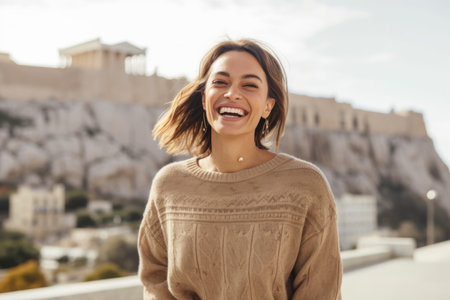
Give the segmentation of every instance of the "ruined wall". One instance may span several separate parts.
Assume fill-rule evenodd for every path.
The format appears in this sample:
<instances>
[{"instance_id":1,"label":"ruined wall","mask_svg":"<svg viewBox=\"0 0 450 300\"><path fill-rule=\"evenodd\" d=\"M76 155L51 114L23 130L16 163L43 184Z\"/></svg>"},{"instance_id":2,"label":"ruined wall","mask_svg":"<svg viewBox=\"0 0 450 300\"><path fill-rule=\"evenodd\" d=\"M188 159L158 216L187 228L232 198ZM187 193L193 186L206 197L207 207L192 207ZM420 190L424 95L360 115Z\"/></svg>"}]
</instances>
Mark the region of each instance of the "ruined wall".
<instances>
[{"instance_id":1,"label":"ruined wall","mask_svg":"<svg viewBox=\"0 0 450 300\"><path fill-rule=\"evenodd\" d=\"M173 99L176 94L187 82L185 78L169 79L155 75L149 76L132 75L121 72L76 68L50 68L26 66L0 62L0 98L13 100L46 100L50 99L91 101L96 100L106 100L114 102L137 103L153 106L159 106ZM335 98L322 98L291 94L290 96L289 113L287 125L302 126L309 128L319 128L329 130L339 130L363 133L368 132L392 136L399 135L403 136L426 137L427 133L422 114L413 111L382 113L367 111L353 108L350 104L336 102Z\"/></svg>"},{"instance_id":2,"label":"ruined wall","mask_svg":"<svg viewBox=\"0 0 450 300\"><path fill-rule=\"evenodd\" d=\"M292 125L303 126L307 128L317 128L329 130L339 130L363 133L367 132L392 136L399 135L403 136L426 137L427 135L426 127L421 113L411 111L383 113L367 111L353 108L350 104L336 102L334 98L322 98L291 94L289 108L290 111L287 125Z\"/></svg>"},{"instance_id":3,"label":"ruined wall","mask_svg":"<svg viewBox=\"0 0 450 300\"><path fill-rule=\"evenodd\" d=\"M169 79L155 75L147 76L132 75L120 72L111 72L98 70L75 68L50 68L19 65L0 62L0 98L19 100L41 100L56 99L64 101L83 100L81 101L106 100L116 102L141 103L147 105L160 105L171 100L176 94L187 82L185 78Z\"/></svg>"}]
</instances>

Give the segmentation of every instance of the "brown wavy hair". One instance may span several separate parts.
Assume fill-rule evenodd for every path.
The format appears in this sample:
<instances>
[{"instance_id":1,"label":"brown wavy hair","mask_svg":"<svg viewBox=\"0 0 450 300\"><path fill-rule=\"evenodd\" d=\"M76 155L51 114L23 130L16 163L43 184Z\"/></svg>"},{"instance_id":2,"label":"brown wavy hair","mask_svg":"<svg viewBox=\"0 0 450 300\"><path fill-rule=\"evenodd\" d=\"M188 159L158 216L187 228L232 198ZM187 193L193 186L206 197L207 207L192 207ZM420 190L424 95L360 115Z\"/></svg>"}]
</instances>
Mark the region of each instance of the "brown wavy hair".
<instances>
[{"instance_id":1,"label":"brown wavy hair","mask_svg":"<svg viewBox=\"0 0 450 300\"><path fill-rule=\"evenodd\" d=\"M264 132L265 119L261 118L255 130L254 138L256 146L261 149L269 149L262 143L262 139L275 134L276 148L278 150L279 143L284 131L288 107L288 96L285 72L277 56L266 46L256 40L243 39L235 41L224 41L216 45L203 57L197 78L186 86L176 95L168 109L161 116L153 130L154 139L159 139L159 147L166 148L167 153L174 154L188 154L199 156L207 156L211 150L211 128L208 124L205 132L203 129L203 116L202 97L209 74L211 66L218 57L229 51L242 51L251 54L258 62L264 71L268 82L268 98L275 98L275 104L268 118L269 128L267 136Z\"/></svg>"}]
</instances>

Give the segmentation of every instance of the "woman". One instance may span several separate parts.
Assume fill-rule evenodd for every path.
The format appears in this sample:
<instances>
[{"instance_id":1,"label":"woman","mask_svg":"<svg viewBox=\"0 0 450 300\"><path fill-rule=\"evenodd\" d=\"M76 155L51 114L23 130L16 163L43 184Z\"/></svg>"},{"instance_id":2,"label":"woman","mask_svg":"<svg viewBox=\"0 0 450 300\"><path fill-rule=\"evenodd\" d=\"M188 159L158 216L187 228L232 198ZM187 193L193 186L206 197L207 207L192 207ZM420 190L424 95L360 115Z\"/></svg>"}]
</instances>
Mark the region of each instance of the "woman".
<instances>
[{"instance_id":1,"label":"woman","mask_svg":"<svg viewBox=\"0 0 450 300\"><path fill-rule=\"evenodd\" d=\"M276 154L269 151L263 141L274 135L277 149L286 119L288 97L284 73L280 63L268 49L253 40L223 41L211 49L203 59L198 78L181 90L154 128L154 135L170 154L191 153L193 158L164 166L154 178L139 235L140 270L139 275L144 285L145 299L326 299L339 299L342 274L336 225L336 211L333 197L326 179L314 165L285 154Z\"/></svg>"}]
</instances>

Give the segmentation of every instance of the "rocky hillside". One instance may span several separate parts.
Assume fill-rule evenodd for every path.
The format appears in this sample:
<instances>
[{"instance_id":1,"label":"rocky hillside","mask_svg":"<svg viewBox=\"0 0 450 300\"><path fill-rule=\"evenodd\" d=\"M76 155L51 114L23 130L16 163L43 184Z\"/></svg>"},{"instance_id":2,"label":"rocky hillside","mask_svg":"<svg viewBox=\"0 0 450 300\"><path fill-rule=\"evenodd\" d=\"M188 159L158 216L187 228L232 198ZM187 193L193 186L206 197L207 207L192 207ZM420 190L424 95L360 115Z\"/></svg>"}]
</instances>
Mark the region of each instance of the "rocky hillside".
<instances>
[{"instance_id":1,"label":"rocky hillside","mask_svg":"<svg viewBox=\"0 0 450 300\"><path fill-rule=\"evenodd\" d=\"M396 200L385 196L393 194L388 190L404 189L413 197L424 200L426 192L433 187L439 194L438 203L450 214L450 173L448 168L439 157L434 148L432 140L428 138L418 138L399 136L390 137L388 136L339 131L329 131L294 127L287 129L281 149L283 151L316 163L323 171L330 182L334 193L338 196L343 193L367 194L376 195L381 208L392 206Z\"/></svg>"},{"instance_id":2,"label":"rocky hillside","mask_svg":"<svg viewBox=\"0 0 450 300\"><path fill-rule=\"evenodd\" d=\"M161 112L161 108L154 108L136 104L124 104L100 101L94 102L68 102L50 101L28 102L7 101L3 100L0 104L0 181L11 183L25 183L33 185L50 185L56 182L61 182L73 188L85 188L105 196L128 199L133 198L146 199L152 178L159 168L171 160L157 145L151 138L151 128Z\"/></svg>"},{"instance_id":3,"label":"rocky hillside","mask_svg":"<svg viewBox=\"0 0 450 300\"><path fill-rule=\"evenodd\" d=\"M150 107L138 104L124 104L101 101L83 102L51 101L27 102L0 100L0 182L27 183L34 185L50 185L56 182L62 182L74 188L84 188L104 196L128 199L146 199L152 178L160 167L174 159L163 152L151 138L151 129L162 111L161 107ZM423 199L427 190L434 187L439 193L438 203L450 214L450 172L435 151L432 141L427 138L393 137L337 131L329 131L291 127L287 131L280 150L317 163L327 176L336 195L346 192L377 195L381 208L392 206L391 191L399 188L405 190L418 199Z\"/></svg>"}]
</instances>

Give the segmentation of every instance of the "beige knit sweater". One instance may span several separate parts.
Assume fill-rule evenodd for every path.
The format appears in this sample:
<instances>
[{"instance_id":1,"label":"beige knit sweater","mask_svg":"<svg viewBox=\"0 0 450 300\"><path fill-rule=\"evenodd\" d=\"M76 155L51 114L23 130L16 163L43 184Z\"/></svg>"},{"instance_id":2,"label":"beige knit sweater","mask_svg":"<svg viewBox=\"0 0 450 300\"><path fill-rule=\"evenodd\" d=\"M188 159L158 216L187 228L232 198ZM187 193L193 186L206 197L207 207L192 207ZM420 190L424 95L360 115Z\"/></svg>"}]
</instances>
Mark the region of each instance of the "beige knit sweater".
<instances>
[{"instance_id":1,"label":"beige knit sweater","mask_svg":"<svg viewBox=\"0 0 450 300\"><path fill-rule=\"evenodd\" d=\"M233 173L224 173L205 171L199 167L195 158L170 164L161 169L154 179L139 235L140 268L139 275L144 285L144 299L201 299L205 300L232 299L315 299L319 300L340 299L342 272L337 233L335 203L328 184L322 173L312 164L284 154L277 154L273 159L256 167Z\"/></svg>"}]
</instances>

